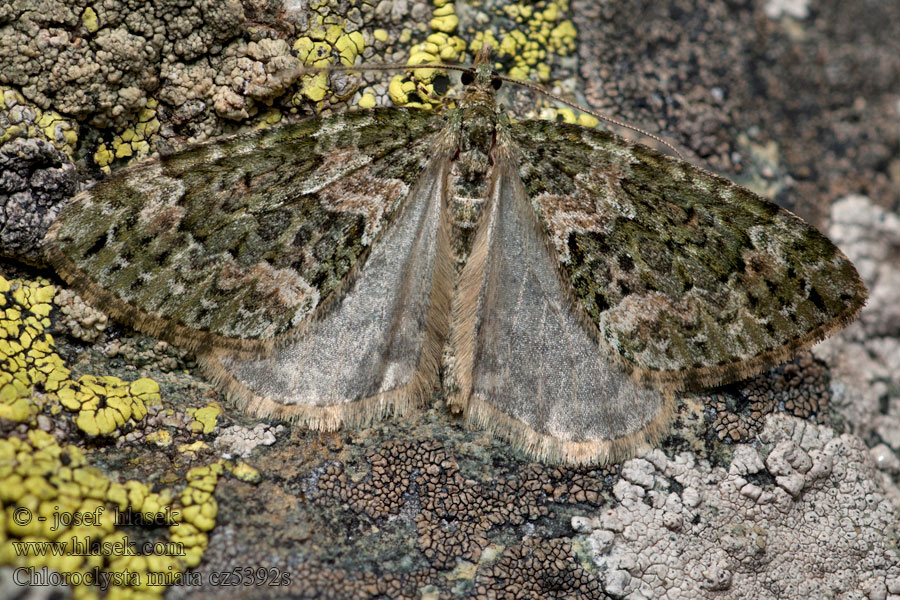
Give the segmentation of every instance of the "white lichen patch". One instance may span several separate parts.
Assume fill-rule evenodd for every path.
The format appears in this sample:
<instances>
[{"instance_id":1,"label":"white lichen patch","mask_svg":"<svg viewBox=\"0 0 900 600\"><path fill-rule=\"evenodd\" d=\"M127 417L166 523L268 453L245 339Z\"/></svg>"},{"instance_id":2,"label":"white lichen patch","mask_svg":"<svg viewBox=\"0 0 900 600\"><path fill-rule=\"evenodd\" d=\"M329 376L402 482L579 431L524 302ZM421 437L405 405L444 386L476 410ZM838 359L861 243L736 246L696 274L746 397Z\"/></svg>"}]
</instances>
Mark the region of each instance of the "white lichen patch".
<instances>
[{"instance_id":1,"label":"white lichen patch","mask_svg":"<svg viewBox=\"0 0 900 600\"><path fill-rule=\"evenodd\" d=\"M284 425L278 425L274 427L261 423L251 429L241 426L233 426L223 429L215 441L215 446L220 449L224 458L228 459L234 457L247 458L257 446L270 446L276 442L276 435L284 431Z\"/></svg>"},{"instance_id":2,"label":"white lichen patch","mask_svg":"<svg viewBox=\"0 0 900 600\"><path fill-rule=\"evenodd\" d=\"M763 10L767 17L771 19L777 19L786 16L801 20L806 19L809 15L810 9L808 0L768 0L765 4Z\"/></svg>"},{"instance_id":3,"label":"white lichen patch","mask_svg":"<svg viewBox=\"0 0 900 600\"><path fill-rule=\"evenodd\" d=\"M888 591L900 590L900 569L889 537L896 524L895 509L881 485L874 462L860 439L850 435L836 436L832 430L781 414L770 416L760 437L761 446L737 445L729 468L715 467L687 452L670 459L658 449L622 465L622 478L614 487L615 506L602 513L573 519L573 528L582 533L603 578L605 592L615 598L669 600L719 598L885 598Z\"/></svg>"},{"instance_id":4,"label":"white lichen patch","mask_svg":"<svg viewBox=\"0 0 900 600\"><path fill-rule=\"evenodd\" d=\"M900 342L895 335L900 322L900 265L896 260L900 247L900 216L878 206L865 196L850 195L834 203L831 213L831 226L827 233L854 263L870 292L868 301L858 320L841 333L814 348L814 353L830 365L832 372L832 404L863 438L874 432L896 453L900 453L900 372Z\"/></svg>"}]
</instances>

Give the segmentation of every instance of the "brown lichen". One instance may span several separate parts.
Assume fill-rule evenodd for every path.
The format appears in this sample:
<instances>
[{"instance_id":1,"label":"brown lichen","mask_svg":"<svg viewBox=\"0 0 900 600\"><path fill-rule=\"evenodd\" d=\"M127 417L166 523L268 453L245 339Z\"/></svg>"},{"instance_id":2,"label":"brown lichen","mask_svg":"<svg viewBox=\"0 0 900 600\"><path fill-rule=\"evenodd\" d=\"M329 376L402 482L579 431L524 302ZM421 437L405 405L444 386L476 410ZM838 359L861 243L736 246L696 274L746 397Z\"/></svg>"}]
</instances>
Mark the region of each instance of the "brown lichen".
<instances>
[{"instance_id":1,"label":"brown lichen","mask_svg":"<svg viewBox=\"0 0 900 600\"><path fill-rule=\"evenodd\" d=\"M790 362L735 386L729 386L725 392L702 397L709 400L708 405L716 412L711 426L718 440L733 442L747 441L759 432L767 415L777 411L784 412L805 419L815 419L821 422L827 418L828 378L825 366L814 358L811 352L803 352Z\"/></svg>"},{"instance_id":2,"label":"brown lichen","mask_svg":"<svg viewBox=\"0 0 900 600\"><path fill-rule=\"evenodd\" d=\"M604 480L612 471L556 468L535 464L519 469L503 469L504 474L492 478L481 472L477 478L465 475L456 458L437 441L389 441L365 453L365 465L354 470L342 463L326 464L307 495L315 503L327 506L338 500L351 512L364 514L374 521L405 519L415 527L414 551L425 566L384 588L376 586L379 592L404 596L403 587L431 572L430 584L438 585L442 578L436 575L455 569L451 578L468 580L470 598L503 598L534 594L541 598L557 590L574 595L595 593L599 588L595 577L580 567L569 538L563 537L520 536L517 531L533 529L540 521L554 517L553 507L574 504L597 507L605 501Z\"/></svg>"}]
</instances>

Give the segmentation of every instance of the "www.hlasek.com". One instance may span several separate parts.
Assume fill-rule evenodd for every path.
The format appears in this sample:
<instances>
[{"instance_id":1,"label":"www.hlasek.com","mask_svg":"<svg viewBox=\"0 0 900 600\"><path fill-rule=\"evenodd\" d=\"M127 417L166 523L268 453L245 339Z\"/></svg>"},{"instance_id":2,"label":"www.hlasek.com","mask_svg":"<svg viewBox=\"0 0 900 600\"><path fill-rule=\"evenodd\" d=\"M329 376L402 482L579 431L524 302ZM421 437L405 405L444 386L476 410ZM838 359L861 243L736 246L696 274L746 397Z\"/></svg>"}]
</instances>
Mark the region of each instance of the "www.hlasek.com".
<instances>
[{"instance_id":1,"label":"www.hlasek.com","mask_svg":"<svg viewBox=\"0 0 900 600\"><path fill-rule=\"evenodd\" d=\"M46 541L11 541L15 554L20 557L37 556L110 556L160 555L177 556L186 556L185 548L182 542L146 541L140 543L132 541L126 536L115 542L97 540L89 536L73 536L68 540Z\"/></svg>"},{"instance_id":2,"label":"www.hlasek.com","mask_svg":"<svg viewBox=\"0 0 900 600\"><path fill-rule=\"evenodd\" d=\"M40 564L42 557L79 556L83 557L162 556L176 557L187 556L183 542L161 541L134 541L126 535L112 541L105 537L108 525L129 525L178 527L180 523L179 513L166 507L162 512L150 513L107 511L102 505L90 512L65 512L55 505L53 514L47 515L34 512L25 507L16 507L11 516L13 522L20 527L26 527L35 522L47 527L51 533L75 527L81 533L56 540L9 540L16 556L24 558L35 557ZM207 584L215 586L290 586L291 574L272 568L244 566L225 571L208 573L204 575L193 571L181 571L173 566L168 566L166 571L103 570L97 567L89 570L59 571L43 567L21 567L14 570L13 577L15 583L22 586L93 585L106 589L110 586L143 586L200 585ZM97 536L86 533L96 527Z\"/></svg>"}]
</instances>

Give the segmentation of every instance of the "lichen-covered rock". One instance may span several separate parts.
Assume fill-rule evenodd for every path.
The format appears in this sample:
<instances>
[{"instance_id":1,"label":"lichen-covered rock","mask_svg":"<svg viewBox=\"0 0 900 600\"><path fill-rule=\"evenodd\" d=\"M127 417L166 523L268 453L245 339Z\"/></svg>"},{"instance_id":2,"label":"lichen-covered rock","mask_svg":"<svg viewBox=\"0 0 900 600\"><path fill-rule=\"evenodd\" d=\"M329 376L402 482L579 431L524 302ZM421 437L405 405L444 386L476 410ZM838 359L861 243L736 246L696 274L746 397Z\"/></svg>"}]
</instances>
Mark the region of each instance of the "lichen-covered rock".
<instances>
[{"instance_id":1,"label":"lichen-covered rock","mask_svg":"<svg viewBox=\"0 0 900 600\"><path fill-rule=\"evenodd\" d=\"M224 466L221 460L197 467L199 453L192 453L189 465L178 465L183 477L170 470L163 479L181 489L177 497L172 489L159 486L160 478L145 476L159 467L146 464L153 433L171 443L191 432L181 423L175 437L162 427L160 385L146 376L128 382L115 376L83 374L76 379L57 351L51 329L56 288L45 280L11 279L0 276L0 433L0 502L5 509L0 520L0 564L22 569L16 582L22 586L31 576L35 586L47 581L48 568L73 584L73 598L99 598L98 590L84 583L91 572L132 573L129 577L110 582L107 598L134 597L137 587L144 598L160 598L168 585L200 562L207 545L207 533L214 527L218 506L212 494ZM118 448L144 439L139 461L123 459L119 468L132 469L135 463L149 468L143 477L122 481L120 469L108 469L108 461L122 455ZM41 551L42 543L58 543L52 552ZM206 424L215 421L208 412L199 416ZM0 579L0 596L11 594ZM97 456L108 448L107 457ZM245 467L244 476L253 478Z\"/></svg>"},{"instance_id":2,"label":"lichen-covered rock","mask_svg":"<svg viewBox=\"0 0 900 600\"><path fill-rule=\"evenodd\" d=\"M109 322L106 315L87 303L73 291L63 287L56 294L54 301L58 307L63 318L59 324L67 329L73 337L88 342L93 342L97 340L106 328Z\"/></svg>"},{"instance_id":3,"label":"lichen-covered rock","mask_svg":"<svg viewBox=\"0 0 900 600\"><path fill-rule=\"evenodd\" d=\"M274 570L290 573L290 583L278 592L291 597L372 600L379 598L441 598L450 596L475 599L560 598L602 598L599 579L571 537L555 535L566 521L553 512L573 505L599 507L613 470L584 470L502 462L493 469L464 454L456 455L436 439L411 437L407 431L397 440L373 441L364 447L330 436L328 446L339 460L329 460L318 451L311 457L309 440L295 439L291 445L274 446L253 454L262 479L245 500L240 485L223 494L219 519L229 519L236 509L253 512L265 504L264 518L233 522L232 528L218 528L210 539L211 547L228 548L243 536L253 541L238 548L239 556L218 554L200 568L203 575L223 568L227 563L249 559L260 540L252 534L253 522L292 523L287 527L278 526L279 556L269 555ZM295 520L306 528L294 527Z\"/></svg>"},{"instance_id":4,"label":"lichen-covered rock","mask_svg":"<svg viewBox=\"0 0 900 600\"><path fill-rule=\"evenodd\" d=\"M604 591L614 598L699 599L727 597L753 599L784 598L852 598L875 597L900 576L900 570L890 538L896 531L896 508L886 496L867 448L856 436L835 434L830 428L810 424L785 414L769 416L757 447L748 444L736 445L730 468L715 466L686 452L671 459L658 450L622 465L623 478L613 488L617 503L594 518L582 518L572 525L586 535L594 563L601 569Z\"/></svg>"},{"instance_id":5,"label":"lichen-covered rock","mask_svg":"<svg viewBox=\"0 0 900 600\"><path fill-rule=\"evenodd\" d=\"M715 415L711 429L717 440L730 442L745 441L753 438L760 430L767 415L775 411L781 411L804 419L813 418L827 420L829 391L829 380L827 366L810 352L803 352L788 362L751 379L724 389L718 389L699 397L704 411L711 409Z\"/></svg>"},{"instance_id":6,"label":"lichen-covered rock","mask_svg":"<svg viewBox=\"0 0 900 600\"><path fill-rule=\"evenodd\" d=\"M140 0L49 0L0 2L0 76L23 101L0 116L0 141L42 136L59 149L106 168L165 148L223 133L233 126L222 118L296 109L328 108L336 78L317 77L278 97L286 73L270 63L286 54L264 49L276 41L343 60L362 54L369 62L456 58L481 42L512 50L501 58L504 74L559 79L563 93L579 91L593 104L678 139L715 169L740 173L793 208L828 221L825 200L845 196L832 210L828 233L859 267L873 295L860 323L791 363L745 384L687 400L707 421L680 412L673 436L644 458L603 472L530 465L477 433L463 432L451 416L430 414L427 424L381 423L372 431L326 434L252 421L225 404L222 416L207 419L208 389L185 373L190 363L168 346L109 327L94 346L79 343L60 354L80 358L78 367L55 358L46 382L69 376L68 367L121 370L159 378L165 403L146 403L147 415L112 436L88 437L76 424L77 415L8 374L0 383L5 430L23 458L56 449L30 432L49 432L68 457L68 444L89 445L89 460L110 477L140 480L110 485L109 501L158 511L149 483L176 490L166 501L196 505L169 539L186 542L192 565L210 544L196 572L208 582L210 573L253 564L288 577L292 585L274 588L277 595L314 598L360 598L677 597L747 598L818 597L823 582L833 585L825 598L900 598L896 555L887 551L895 533L900 444L897 252L900 228L890 206L898 180L895 92L898 54L884 49L884 15L892 6L825 1L816 4L816 20L758 4L753 10L716 0L697 11L689 0L655 3L574 2L571 16L550 1L545 15L527 3L444 8L439 16L428 1L298 2ZM367 107L388 102L390 88L412 97L432 93L422 82L365 72ZM215 453L247 457L254 467L231 470L211 497L210 471L193 473L183 493L183 471ZM770 413L780 408L799 418L827 424L829 403L871 448L817 426ZM566 66L544 62L552 44L570 43L575 33L562 25L571 17L578 28L579 60ZM168 596L232 597L235 588L172 586ZM86 135L53 116L46 132L40 109L74 110ZM29 322L57 317L23 310L23 322L7 317L2 326L28 333ZM35 353L15 352L26 360L28 381L45 381ZM525 32L508 34L488 22L497 11ZM457 34L427 33L432 15L446 28L458 17ZM45 358L50 346L42 336L31 347ZM271 595L272 587L254 585L241 593ZM75 327L54 334L61 349ZM359 31L364 50L347 33ZM22 307L9 297L4 309Z\"/></svg>"},{"instance_id":7,"label":"lichen-covered rock","mask_svg":"<svg viewBox=\"0 0 900 600\"><path fill-rule=\"evenodd\" d=\"M48 142L38 138L17 138L0 145L0 254L33 264L43 264L42 238L66 199L73 194L77 186L77 179L74 166L68 156Z\"/></svg>"},{"instance_id":8,"label":"lichen-covered rock","mask_svg":"<svg viewBox=\"0 0 900 600\"><path fill-rule=\"evenodd\" d=\"M900 252L900 216L879 206L865 196L851 195L838 200L832 208L829 235L856 265L870 292L868 301L859 319L837 337L826 340L813 351L831 366L833 405L850 423L862 438L875 434L896 452L900 452L900 397L896 392L900 386L900 263L896 259Z\"/></svg>"},{"instance_id":9,"label":"lichen-covered rock","mask_svg":"<svg viewBox=\"0 0 900 600\"><path fill-rule=\"evenodd\" d=\"M237 425L225 428L215 440L215 444L227 459L233 456L240 457L247 457L259 446L270 446L276 442L276 435L284 431L284 426L279 424L273 427L260 423L251 429Z\"/></svg>"},{"instance_id":10,"label":"lichen-covered rock","mask_svg":"<svg viewBox=\"0 0 900 600\"><path fill-rule=\"evenodd\" d=\"M190 356L186 350L163 341L158 341L151 338L135 337L111 339L104 347L104 353L107 358L117 358L132 366L139 366L153 365L163 371L171 371L193 365Z\"/></svg>"},{"instance_id":11,"label":"lichen-covered rock","mask_svg":"<svg viewBox=\"0 0 900 600\"><path fill-rule=\"evenodd\" d=\"M0 19L0 82L16 86L28 100L45 109L50 107L98 126L122 125L146 104L148 95L168 84L160 78L160 62L193 62L203 55L219 53L226 42L239 34L244 17L241 4L235 0L204 0L188 3L166 0L150 2L123 0L91 4L83 0L72 3L53 0L41 4L40 10L31 10L28 3L13 3Z\"/></svg>"}]
</instances>

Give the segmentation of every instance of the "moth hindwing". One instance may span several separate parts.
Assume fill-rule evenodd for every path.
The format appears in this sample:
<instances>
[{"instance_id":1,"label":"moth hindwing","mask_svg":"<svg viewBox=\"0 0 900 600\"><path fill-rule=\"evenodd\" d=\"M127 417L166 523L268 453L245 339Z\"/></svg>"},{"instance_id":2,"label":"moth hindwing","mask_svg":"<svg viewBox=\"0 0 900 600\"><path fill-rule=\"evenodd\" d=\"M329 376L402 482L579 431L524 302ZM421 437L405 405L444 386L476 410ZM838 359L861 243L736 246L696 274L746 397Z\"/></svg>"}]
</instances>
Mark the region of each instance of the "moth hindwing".
<instances>
[{"instance_id":1,"label":"moth hindwing","mask_svg":"<svg viewBox=\"0 0 900 600\"><path fill-rule=\"evenodd\" d=\"M462 411L468 421L500 434L538 458L575 463L601 463L628 455L665 432L676 392L717 385L754 375L840 329L861 311L867 292L851 263L827 238L791 213L727 180L614 135L578 126L537 121L509 122L496 107L489 56L481 54L458 107L440 114L404 108L375 109L308 121L215 142L125 169L74 198L46 236L47 257L66 281L112 316L140 330L192 348L211 378L251 413L294 419L319 430L357 424L419 406L443 382L450 405Z\"/></svg>"}]
</instances>

